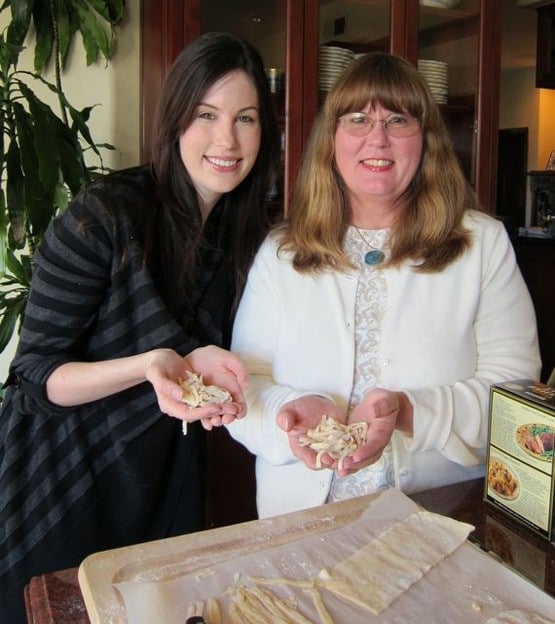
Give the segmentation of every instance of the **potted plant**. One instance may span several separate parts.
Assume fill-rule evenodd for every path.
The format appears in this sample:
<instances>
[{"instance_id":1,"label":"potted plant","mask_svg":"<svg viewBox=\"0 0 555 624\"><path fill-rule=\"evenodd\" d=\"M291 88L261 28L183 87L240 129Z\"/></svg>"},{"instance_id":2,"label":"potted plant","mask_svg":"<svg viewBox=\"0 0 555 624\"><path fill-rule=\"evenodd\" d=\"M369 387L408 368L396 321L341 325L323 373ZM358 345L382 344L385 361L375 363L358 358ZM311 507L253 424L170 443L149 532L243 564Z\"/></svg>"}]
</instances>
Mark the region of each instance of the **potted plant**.
<instances>
[{"instance_id":1,"label":"potted plant","mask_svg":"<svg viewBox=\"0 0 555 624\"><path fill-rule=\"evenodd\" d=\"M65 209L74 194L95 177L107 171L102 159L102 149L113 149L111 145L95 143L88 128L92 107L76 110L64 95L61 77L76 35L80 34L88 66L102 57L108 61L114 53L115 27L123 17L125 0L3 0L0 11L11 10L11 18L6 29L0 35L0 121L1 125L0 166L0 353L5 349L15 331L19 331L26 304L33 262L33 255L53 217ZM18 70L18 61L26 39L34 46L34 72ZM33 93L35 83L42 83L55 94L59 109L58 113ZM47 81L42 74L53 65L55 82Z\"/></svg>"}]
</instances>

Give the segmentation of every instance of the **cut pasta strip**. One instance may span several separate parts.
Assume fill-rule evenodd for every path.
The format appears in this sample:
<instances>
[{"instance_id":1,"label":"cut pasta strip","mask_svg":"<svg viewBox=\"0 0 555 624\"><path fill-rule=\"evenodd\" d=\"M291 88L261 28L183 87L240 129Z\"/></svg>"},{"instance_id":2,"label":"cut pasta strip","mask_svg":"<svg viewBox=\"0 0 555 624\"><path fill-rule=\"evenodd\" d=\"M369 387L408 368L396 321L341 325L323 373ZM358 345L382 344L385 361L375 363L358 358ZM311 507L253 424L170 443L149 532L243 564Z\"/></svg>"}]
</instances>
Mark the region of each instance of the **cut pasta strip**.
<instances>
[{"instance_id":1,"label":"cut pasta strip","mask_svg":"<svg viewBox=\"0 0 555 624\"><path fill-rule=\"evenodd\" d=\"M202 601L197 601L197 602L189 604L186 615L187 618L195 616L203 616L204 610L204 605Z\"/></svg>"},{"instance_id":2,"label":"cut pasta strip","mask_svg":"<svg viewBox=\"0 0 555 624\"><path fill-rule=\"evenodd\" d=\"M333 619L329 613L325 606L320 592L317 587L312 587L308 588L304 588L303 591L307 593L311 596L314 605L317 611L321 624L335 624Z\"/></svg>"},{"instance_id":3,"label":"cut pasta strip","mask_svg":"<svg viewBox=\"0 0 555 624\"><path fill-rule=\"evenodd\" d=\"M206 602L205 609L205 619L207 620L207 624L222 624L220 608L216 600L212 597Z\"/></svg>"},{"instance_id":4,"label":"cut pasta strip","mask_svg":"<svg viewBox=\"0 0 555 624\"><path fill-rule=\"evenodd\" d=\"M268 585L283 584L298 587L305 589L309 589L315 587L315 582L312 580L295 579L291 579L286 577L266 577L252 576L249 577L251 581L260 585Z\"/></svg>"},{"instance_id":5,"label":"cut pasta strip","mask_svg":"<svg viewBox=\"0 0 555 624\"><path fill-rule=\"evenodd\" d=\"M338 460L338 468L341 469L345 458L350 456L359 448L364 444L368 428L368 423L364 422L357 422L345 425L324 414L321 419L320 423L313 429L308 430L306 436L299 436L299 444L302 446L307 446L317 453L316 466L321 469L321 458L325 453L329 454L332 458Z\"/></svg>"},{"instance_id":6,"label":"cut pasta strip","mask_svg":"<svg viewBox=\"0 0 555 624\"><path fill-rule=\"evenodd\" d=\"M178 382L182 390L182 402L192 408L204 406L210 404L232 402L232 397L229 391L216 385L204 385L203 376L187 371L187 379L179 378ZM182 425L183 435L187 435L187 421L184 420Z\"/></svg>"},{"instance_id":7,"label":"cut pasta strip","mask_svg":"<svg viewBox=\"0 0 555 624\"><path fill-rule=\"evenodd\" d=\"M245 587L235 587L230 589L233 603L230 606L230 616L231 614L231 607L234 607L233 612L243 617L249 622L252 620L258 624L312 624L312 622L305 617L296 609L271 592L255 586L251 588Z\"/></svg>"}]
</instances>

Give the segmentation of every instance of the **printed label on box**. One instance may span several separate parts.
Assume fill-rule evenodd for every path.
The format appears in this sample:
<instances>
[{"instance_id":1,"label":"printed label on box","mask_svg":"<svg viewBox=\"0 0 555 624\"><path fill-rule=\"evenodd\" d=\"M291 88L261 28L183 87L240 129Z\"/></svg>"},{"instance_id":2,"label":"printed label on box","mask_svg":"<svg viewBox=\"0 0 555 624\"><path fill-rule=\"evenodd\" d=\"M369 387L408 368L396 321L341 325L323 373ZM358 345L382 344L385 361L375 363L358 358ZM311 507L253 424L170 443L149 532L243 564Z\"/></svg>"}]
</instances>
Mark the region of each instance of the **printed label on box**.
<instances>
[{"instance_id":1,"label":"printed label on box","mask_svg":"<svg viewBox=\"0 0 555 624\"><path fill-rule=\"evenodd\" d=\"M490 397L489 439L486 477L485 500L524 523L544 537L551 538L553 531L554 512L555 468L554 452L555 440L555 391L544 384L528 379L492 385Z\"/></svg>"}]
</instances>

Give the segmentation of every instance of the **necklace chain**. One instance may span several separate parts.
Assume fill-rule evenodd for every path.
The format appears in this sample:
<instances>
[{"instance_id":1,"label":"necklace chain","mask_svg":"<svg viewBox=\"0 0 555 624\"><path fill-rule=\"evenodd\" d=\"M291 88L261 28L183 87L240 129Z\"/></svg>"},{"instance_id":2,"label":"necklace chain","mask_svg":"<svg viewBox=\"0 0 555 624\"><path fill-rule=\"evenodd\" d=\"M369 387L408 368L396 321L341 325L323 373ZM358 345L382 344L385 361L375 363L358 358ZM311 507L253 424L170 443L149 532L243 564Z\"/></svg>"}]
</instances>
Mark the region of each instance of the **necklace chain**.
<instances>
[{"instance_id":1,"label":"necklace chain","mask_svg":"<svg viewBox=\"0 0 555 624\"><path fill-rule=\"evenodd\" d=\"M366 265L372 266L376 266L380 264L384 261L385 257L385 253L380 249L370 244L360 229L356 226L354 226L359 236L366 246L370 248L370 250L363 253L363 260Z\"/></svg>"}]
</instances>

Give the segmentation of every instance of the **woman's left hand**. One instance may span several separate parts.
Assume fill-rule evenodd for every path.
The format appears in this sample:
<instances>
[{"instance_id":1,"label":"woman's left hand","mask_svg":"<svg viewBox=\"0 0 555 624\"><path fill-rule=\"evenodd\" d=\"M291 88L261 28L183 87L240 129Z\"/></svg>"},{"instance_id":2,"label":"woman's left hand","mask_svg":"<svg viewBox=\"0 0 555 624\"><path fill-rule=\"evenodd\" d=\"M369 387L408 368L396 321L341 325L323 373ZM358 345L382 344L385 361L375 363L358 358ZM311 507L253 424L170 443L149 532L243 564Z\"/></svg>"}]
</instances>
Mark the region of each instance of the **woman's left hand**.
<instances>
[{"instance_id":1,"label":"woman's left hand","mask_svg":"<svg viewBox=\"0 0 555 624\"><path fill-rule=\"evenodd\" d=\"M214 384L229 391L232 396L232 402L218 404L219 412L206 417L201 418L202 426L207 430L230 423L237 419L244 417L246 413L246 403L244 395L248 385L249 374L243 363L235 354L213 345L197 348L186 357L195 373L202 374L206 384ZM203 408L193 408L198 410Z\"/></svg>"},{"instance_id":2,"label":"woman's left hand","mask_svg":"<svg viewBox=\"0 0 555 624\"><path fill-rule=\"evenodd\" d=\"M363 399L353 410L349 418L349 423L365 421L369 424L365 444L350 457L344 459L342 469L337 471L339 476L346 476L374 463L380 458L385 448L389 443L395 429L400 427L402 421L404 430L408 429L404 424L409 418L412 426L412 406L404 393L391 391L379 388L375 388L368 392ZM410 414L404 413L410 410Z\"/></svg>"}]
</instances>

